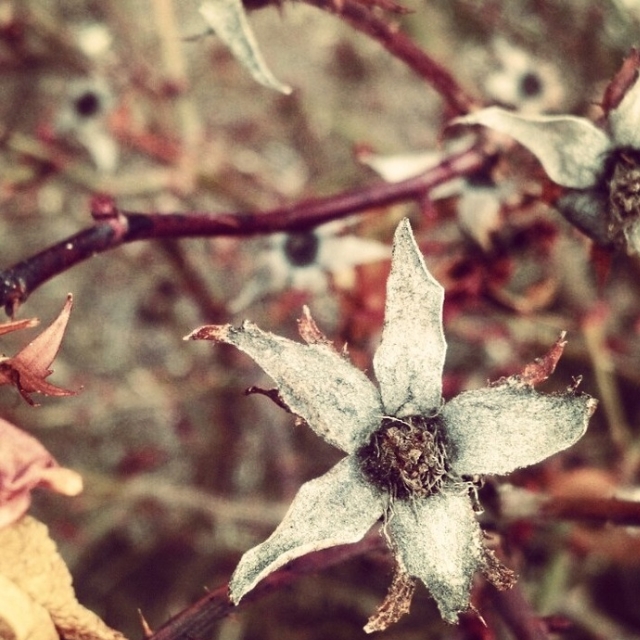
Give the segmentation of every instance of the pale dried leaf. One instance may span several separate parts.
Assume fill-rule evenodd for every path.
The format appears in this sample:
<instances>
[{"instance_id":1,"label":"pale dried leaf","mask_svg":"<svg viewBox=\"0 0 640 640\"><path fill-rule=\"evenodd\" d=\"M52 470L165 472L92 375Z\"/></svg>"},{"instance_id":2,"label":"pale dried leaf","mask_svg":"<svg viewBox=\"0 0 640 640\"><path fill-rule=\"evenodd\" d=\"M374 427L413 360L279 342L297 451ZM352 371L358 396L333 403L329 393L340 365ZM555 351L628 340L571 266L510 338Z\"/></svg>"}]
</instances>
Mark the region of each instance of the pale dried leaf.
<instances>
[{"instance_id":1,"label":"pale dried leaf","mask_svg":"<svg viewBox=\"0 0 640 640\"><path fill-rule=\"evenodd\" d=\"M460 474L504 474L519 468L534 464L574 444L585 432L589 418L594 412L597 402L586 394L579 394L572 391L565 394L550 395L538 393L530 386L519 383L516 379L509 379L504 383L483 389L464 392L446 403L442 411L449 439L453 446L451 463L453 470Z\"/></svg>"},{"instance_id":2,"label":"pale dried leaf","mask_svg":"<svg viewBox=\"0 0 640 640\"><path fill-rule=\"evenodd\" d=\"M474 573L484 565L484 553L481 530L475 518L467 492L452 488L422 500L395 502L387 526L396 549L398 563L409 575L417 577L426 585L437 604L443 618L450 623L457 623L458 614L469 608L470 588Z\"/></svg>"},{"instance_id":3,"label":"pale dried leaf","mask_svg":"<svg viewBox=\"0 0 640 640\"><path fill-rule=\"evenodd\" d=\"M427 270L412 233L409 221L405 218L398 227L394 238L392 266L387 285L387 298L385 312L385 322L381 343L374 357L374 370L380 385L383 404L387 415L402 416L419 414L428 415L439 409L441 402L442 374L446 350L446 345L442 325L442 313L444 290Z\"/></svg>"},{"instance_id":4,"label":"pale dried leaf","mask_svg":"<svg viewBox=\"0 0 640 640\"><path fill-rule=\"evenodd\" d=\"M537 157L551 180L559 185L579 189L589 188L595 185L604 165L605 156L611 147L611 142L607 134L586 119L572 116L524 116L496 107L490 107L454 120L452 124L482 125L511 136Z\"/></svg>"},{"instance_id":5,"label":"pale dried leaf","mask_svg":"<svg viewBox=\"0 0 640 640\"><path fill-rule=\"evenodd\" d=\"M5 640L59 640L59 636L48 612L44 607L36 602L26 593L7 578L0 574L0 639Z\"/></svg>"},{"instance_id":6,"label":"pale dried leaf","mask_svg":"<svg viewBox=\"0 0 640 640\"><path fill-rule=\"evenodd\" d=\"M199 10L202 16L229 49L237 60L248 69L254 79L262 85L285 94L290 94L292 89L275 78L265 63L248 20L241 0L209 0L202 3Z\"/></svg>"},{"instance_id":7,"label":"pale dried leaf","mask_svg":"<svg viewBox=\"0 0 640 640\"><path fill-rule=\"evenodd\" d=\"M240 327L236 328L229 325L201 327L189 335L186 339L204 339L232 344L249 355L276 383L280 396L292 412L304 419L314 431L328 442L348 453L354 452L378 425L382 416L382 411L378 391L365 374L354 367L331 347L324 344L303 345L261 330L251 322L246 322Z\"/></svg>"},{"instance_id":8,"label":"pale dried leaf","mask_svg":"<svg viewBox=\"0 0 640 640\"><path fill-rule=\"evenodd\" d=\"M61 637L65 640L123 640L124 636L106 625L98 616L78 603L72 585L72 578L54 543L49 536L47 526L28 516L26 516L10 526L0 530L0 574L49 612L52 620Z\"/></svg>"},{"instance_id":9,"label":"pale dried leaf","mask_svg":"<svg viewBox=\"0 0 640 640\"><path fill-rule=\"evenodd\" d=\"M290 561L308 553L342 544L352 543L361 539L382 514L383 509L381 496L377 490L364 481L355 461L351 456L336 464L329 472L322 476L306 483L301 487L283 520L276 530L266 541L244 554L229 583L231 599L237 603L265 577Z\"/></svg>"}]
</instances>

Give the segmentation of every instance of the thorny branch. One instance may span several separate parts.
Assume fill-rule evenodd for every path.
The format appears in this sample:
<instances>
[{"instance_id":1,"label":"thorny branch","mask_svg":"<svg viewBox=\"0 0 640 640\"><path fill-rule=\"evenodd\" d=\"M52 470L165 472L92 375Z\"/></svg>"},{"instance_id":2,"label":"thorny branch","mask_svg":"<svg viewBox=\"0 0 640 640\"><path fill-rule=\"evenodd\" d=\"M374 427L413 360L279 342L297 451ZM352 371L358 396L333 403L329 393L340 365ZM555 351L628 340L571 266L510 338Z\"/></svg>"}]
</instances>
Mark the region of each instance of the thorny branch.
<instances>
[{"instance_id":1,"label":"thorny branch","mask_svg":"<svg viewBox=\"0 0 640 640\"><path fill-rule=\"evenodd\" d=\"M212 213L195 212L166 214L145 214L118 210L110 198L95 198L92 207L92 215L96 221L95 225L57 243L5 270L0 273L0 302L11 317L33 291L47 281L86 259L126 243L142 240L173 238L225 236L245 236L282 231L299 231L336 219L367 210L423 197L433 188L457 176L470 174L482 167L488 158L481 150L473 148L452 157L421 175L398 183L375 183L363 188L323 198L310 199L262 212Z\"/></svg>"},{"instance_id":2,"label":"thorny branch","mask_svg":"<svg viewBox=\"0 0 640 640\"><path fill-rule=\"evenodd\" d=\"M447 103L453 115L463 115L480 106L480 102L466 93L450 73L416 45L410 38L396 27L379 18L365 6L356 0L343 0L333 3L322 0L305 0L308 4L337 14L351 26L381 43L392 55L402 61L417 74L431 84Z\"/></svg>"}]
</instances>

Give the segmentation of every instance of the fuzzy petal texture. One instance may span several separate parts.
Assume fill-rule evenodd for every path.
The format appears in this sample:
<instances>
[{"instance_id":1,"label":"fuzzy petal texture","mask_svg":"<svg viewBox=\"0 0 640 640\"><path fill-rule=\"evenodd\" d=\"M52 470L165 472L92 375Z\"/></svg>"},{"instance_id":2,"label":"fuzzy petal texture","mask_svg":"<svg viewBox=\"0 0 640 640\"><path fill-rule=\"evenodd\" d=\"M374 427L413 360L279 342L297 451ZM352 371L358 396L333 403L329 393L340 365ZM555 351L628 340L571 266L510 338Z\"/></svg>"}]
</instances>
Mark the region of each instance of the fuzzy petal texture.
<instances>
[{"instance_id":1,"label":"fuzzy petal texture","mask_svg":"<svg viewBox=\"0 0 640 640\"><path fill-rule=\"evenodd\" d=\"M200 327L186 338L193 339L207 339L234 345L249 355L275 382L281 397L292 412L304 419L315 432L328 442L348 453L352 453L365 442L370 434L379 424L383 414L378 391L364 373L357 369L332 347L325 344L304 345L263 331L249 321L238 328L229 325Z\"/></svg>"},{"instance_id":2,"label":"fuzzy petal texture","mask_svg":"<svg viewBox=\"0 0 640 640\"><path fill-rule=\"evenodd\" d=\"M640 77L628 91L616 109L613 109L608 116L608 121L611 128L612 135L617 144L621 146L628 146L636 148L640 147Z\"/></svg>"},{"instance_id":3,"label":"fuzzy petal texture","mask_svg":"<svg viewBox=\"0 0 640 640\"><path fill-rule=\"evenodd\" d=\"M199 10L204 19L230 50L237 60L248 69L254 79L262 85L285 94L290 94L292 89L276 79L265 63L248 20L241 0L209 0L202 3Z\"/></svg>"},{"instance_id":4,"label":"fuzzy petal texture","mask_svg":"<svg viewBox=\"0 0 640 640\"><path fill-rule=\"evenodd\" d=\"M272 535L263 543L247 552L242 558L231 579L229 586L231 598L236 604L266 576L294 559L311 552L343 544L354 543L361 539L382 514L382 500L380 494L363 479L355 461L352 457L346 457L323 476L303 484L283 520Z\"/></svg>"},{"instance_id":5,"label":"fuzzy petal texture","mask_svg":"<svg viewBox=\"0 0 640 640\"><path fill-rule=\"evenodd\" d=\"M495 107L490 107L453 121L453 124L483 125L512 137L525 147L537 157L551 180L560 185L571 188L584 189L595 185L604 163L605 155L613 145L606 133L584 118L569 116L523 116Z\"/></svg>"},{"instance_id":6,"label":"fuzzy petal texture","mask_svg":"<svg viewBox=\"0 0 640 640\"><path fill-rule=\"evenodd\" d=\"M467 610L469 606L469 594L474 573L485 565L481 530L475 518L468 495L464 493L455 493L453 489L449 492L443 491L424 500L406 501L395 501L388 523L388 532L396 549L397 558L407 573L422 580L436 601L442 616L447 622L456 623L458 614Z\"/></svg>"},{"instance_id":7,"label":"fuzzy petal texture","mask_svg":"<svg viewBox=\"0 0 640 640\"><path fill-rule=\"evenodd\" d=\"M388 280L384 327L381 344L374 357L374 370L380 385L385 414L400 417L417 414L430 415L439 409L441 402L442 374L446 350L446 345L442 325L442 309L444 297L444 289L427 270L412 233L409 222L405 218L395 232L391 273Z\"/></svg>"},{"instance_id":8,"label":"fuzzy petal texture","mask_svg":"<svg viewBox=\"0 0 640 640\"><path fill-rule=\"evenodd\" d=\"M460 474L503 474L538 462L574 444L585 432L589 419L596 407L596 401L587 395L571 392L561 395L547 395L536 392L531 386L520 384L510 379L506 383L482 389L463 392L445 405L441 414L445 421L448 437L453 447L451 463L453 470Z\"/></svg>"}]
</instances>

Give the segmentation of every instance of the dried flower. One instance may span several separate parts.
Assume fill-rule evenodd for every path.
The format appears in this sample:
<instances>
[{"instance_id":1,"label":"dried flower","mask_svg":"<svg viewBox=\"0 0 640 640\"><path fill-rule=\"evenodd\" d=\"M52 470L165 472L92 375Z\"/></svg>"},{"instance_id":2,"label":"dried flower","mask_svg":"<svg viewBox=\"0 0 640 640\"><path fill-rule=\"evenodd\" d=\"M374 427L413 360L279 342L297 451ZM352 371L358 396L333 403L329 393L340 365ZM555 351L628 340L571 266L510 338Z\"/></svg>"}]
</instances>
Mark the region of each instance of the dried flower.
<instances>
[{"instance_id":1,"label":"dried flower","mask_svg":"<svg viewBox=\"0 0 640 640\"><path fill-rule=\"evenodd\" d=\"M388 259L390 254L389 247L373 240L359 238L351 234L337 235L336 231L344 229L343 221L326 223L313 230L295 233L278 233L270 235L267 246L254 258L254 274L236 298L228 304L229 310L234 313L242 310L259 300L289 288L306 291L316 294L325 292L328 287L329 280L326 274L339 272L360 265Z\"/></svg>"},{"instance_id":2,"label":"dried flower","mask_svg":"<svg viewBox=\"0 0 640 640\"><path fill-rule=\"evenodd\" d=\"M428 273L407 221L402 221L395 234L391 273L388 281L384 332L373 363L380 390L322 335L306 310L299 327L306 346L265 332L247 321L237 329L229 325L201 327L187 337L232 344L251 356L277 382L279 399L323 438L349 454L323 476L302 485L285 518L269 539L244 554L230 582L231 599L237 603L263 578L291 560L309 552L359 540L382 515L385 522L384 531L399 566L390 593L365 630L382 630L408 610L414 578L422 580L434 597L445 620L455 623L458 614L469 608L472 577L478 569L500 588L512 585L513 575L485 548L470 494L476 474L502 474L537 462L573 444L582 436L597 402L572 388L562 395L537 394L532 385L546 378L553 370L565 344L560 339L545 359L526 368L521 376L509 377L484 389L465 392L443 404L441 380L446 348L442 327L443 287Z\"/></svg>"},{"instance_id":3,"label":"dried flower","mask_svg":"<svg viewBox=\"0 0 640 640\"><path fill-rule=\"evenodd\" d=\"M523 115L495 107L491 107L454 120L454 124L480 124L511 136L535 155L552 181L568 190L556 204L565 217L603 246L624 246L630 254L640 252L640 114L640 79L635 79L625 87L626 91L617 104L609 106L604 130L587 119L568 115L546 116ZM632 53L635 75L640 65L640 57ZM610 84L610 90L619 91L617 78ZM621 73L628 73L628 63Z\"/></svg>"},{"instance_id":4,"label":"dried flower","mask_svg":"<svg viewBox=\"0 0 640 640\"><path fill-rule=\"evenodd\" d=\"M45 379L52 373L50 367L58 352L68 321L72 307L73 299L69 293L65 304L57 318L40 334L17 354L8 358L0 358L0 385L11 384L15 386L25 400L31 405L35 404L30 394L39 393L50 396L69 396L76 395L74 391L55 386ZM6 331L32 326L38 321L26 320L11 323L8 327L4 325ZM0 336L4 330L0 325Z\"/></svg>"}]
</instances>

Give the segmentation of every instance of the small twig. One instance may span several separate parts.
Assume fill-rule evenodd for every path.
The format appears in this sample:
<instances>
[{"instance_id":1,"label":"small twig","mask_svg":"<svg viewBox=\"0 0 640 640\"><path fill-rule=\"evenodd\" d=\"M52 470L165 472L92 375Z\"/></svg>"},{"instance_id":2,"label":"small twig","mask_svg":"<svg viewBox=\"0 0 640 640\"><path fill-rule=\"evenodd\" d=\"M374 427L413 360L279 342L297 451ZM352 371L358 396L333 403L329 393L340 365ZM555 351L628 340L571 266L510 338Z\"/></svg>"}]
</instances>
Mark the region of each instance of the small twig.
<instances>
[{"instance_id":1,"label":"small twig","mask_svg":"<svg viewBox=\"0 0 640 640\"><path fill-rule=\"evenodd\" d=\"M319 571L375 549L383 550L384 544L382 538L374 532L356 544L334 547L305 556L269 575L235 607L228 598L228 589L226 585L209 593L198 601L172 618L155 631L149 640L190 640L211 637L217 622L232 612L242 608L245 604L265 596L294 582L302 576Z\"/></svg>"},{"instance_id":2,"label":"small twig","mask_svg":"<svg viewBox=\"0 0 640 640\"><path fill-rule=\"evenodd\" d=\"M75 265L100 253L133 241L171 238L226 236L245 236L283 231L298 231L359 212L404 201L421 198L436 186L460 175L467 175L479 169L486 161L486 155L478 149L471 149L450 158L421 175L398 183L376 183L361 189L323 198L310 199L266 211L211 214L195 212L167 214L145 214L118 210L110 199L93 199L92 212L96 224L7 269L0 273L0 302L11 317L31 293L45 282Z\"/></svg>"},{"instance_id":3,"label":"small twig","mask_svg":"<svg viewBox=\"0 0 640 640\"><path fill-rule=\"evenodd\" d=\"M517 584L511 588L503 591L490 587L493 605L498 613L513 633L514 637L520 640L548 640L548 636L543 622L537 615Z\"/></svg>"},{"instance_id":4,"label":"small twig","mask_svg":"<svg viewBox=\"0 0 640 640\"><path fill-rule=\"evenodd\" d=\"M356 29L378 41L394 56L402 61L417 74L428 82L443 98L448 104L454 115L463 115L480 106L480 102L468 94L448 71L421 49L404 33L395 26L379 18L366 6L355 0L336 0L332 3L325 0L304 0L309 4L338 15Z\"/></svg>"}]
</instances>

